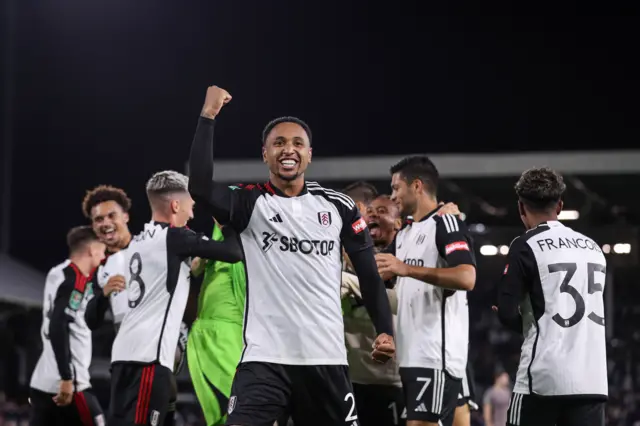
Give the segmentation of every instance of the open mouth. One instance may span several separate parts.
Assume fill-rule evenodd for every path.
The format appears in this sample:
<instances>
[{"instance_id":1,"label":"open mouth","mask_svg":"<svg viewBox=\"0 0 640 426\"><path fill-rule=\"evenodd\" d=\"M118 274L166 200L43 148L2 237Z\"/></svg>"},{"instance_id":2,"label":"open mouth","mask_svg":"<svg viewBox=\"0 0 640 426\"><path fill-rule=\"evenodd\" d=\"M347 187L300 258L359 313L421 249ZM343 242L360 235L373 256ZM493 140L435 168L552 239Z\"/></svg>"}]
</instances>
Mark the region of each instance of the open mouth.
<instances>
[{"instance_id":1,"label":"open mouth","mask_svg":"<svg viewBox=\"0 0 640 426\"><path fill-rule=\"evenodd\" d=\"M280 164L283 169L289 171L294 170L298 163L298 161L294 159L290 158L286 158L279 161Z\"/></svg>"},{"instance_id":2,"label":"open mouth","mask_svg":"<svg viewBox=\"0 0 640 426\"><path fill-rule=\"evenodd\" d=\"M102 236L105 240L112 240L115 238L116 234L116 230L114 226L108 226L110 227L105 227L100 229Z\"/></svg>"},{"instance_id":3,"label":"open mouth","mask_svg":"<svg viewBox=\"0 0 640 426\"><path fill-rule=\"evenodd\" d=\"M379 224L375 221L369 221L367 224L371 237L374 239L379 237L381 233Z\"/></svg>"}]
</instances>

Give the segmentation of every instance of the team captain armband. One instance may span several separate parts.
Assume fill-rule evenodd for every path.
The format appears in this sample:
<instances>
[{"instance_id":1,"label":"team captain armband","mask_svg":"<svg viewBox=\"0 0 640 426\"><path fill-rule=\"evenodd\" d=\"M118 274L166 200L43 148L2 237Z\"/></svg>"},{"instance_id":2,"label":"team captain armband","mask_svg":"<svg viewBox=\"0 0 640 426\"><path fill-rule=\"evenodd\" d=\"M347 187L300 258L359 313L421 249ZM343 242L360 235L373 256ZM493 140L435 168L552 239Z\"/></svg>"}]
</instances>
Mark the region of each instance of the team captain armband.
<instances>
[{"instance_id":1,"label":"team captain armband","mask_svg":"<svg viewBox=\"0 0 640 426\"><path fill-rule=\"evenodd\" d=\"M469 244L465 241L457 241L449 244L445 246L445 251L446 255L448 255L456 251L470 251Z\"/></svg>"}]
</instances>

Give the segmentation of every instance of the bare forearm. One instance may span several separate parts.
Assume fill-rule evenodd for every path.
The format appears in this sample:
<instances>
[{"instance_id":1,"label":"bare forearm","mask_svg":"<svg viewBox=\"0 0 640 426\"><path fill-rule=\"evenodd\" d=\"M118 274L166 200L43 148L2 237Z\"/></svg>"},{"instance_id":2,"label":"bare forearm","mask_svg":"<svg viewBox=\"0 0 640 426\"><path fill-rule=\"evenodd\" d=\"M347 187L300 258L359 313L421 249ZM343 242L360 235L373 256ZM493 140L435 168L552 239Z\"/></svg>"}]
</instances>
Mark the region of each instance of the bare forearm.
<instances>
[{"instance_id":1,"label":"bare forearm","mask_svg":"<svg viewBox=\"0 0 640 426\"><path fill-rule=\"evenodd\" d=\"M469 291L473 289L475 285L476 276L476 272L474 267L470 265L459 265L459 266L448 268L431 268L416 266L408 266L408 271L407 276L439 287L451 290L458 290Z\"/></svg>"}]
</instances>

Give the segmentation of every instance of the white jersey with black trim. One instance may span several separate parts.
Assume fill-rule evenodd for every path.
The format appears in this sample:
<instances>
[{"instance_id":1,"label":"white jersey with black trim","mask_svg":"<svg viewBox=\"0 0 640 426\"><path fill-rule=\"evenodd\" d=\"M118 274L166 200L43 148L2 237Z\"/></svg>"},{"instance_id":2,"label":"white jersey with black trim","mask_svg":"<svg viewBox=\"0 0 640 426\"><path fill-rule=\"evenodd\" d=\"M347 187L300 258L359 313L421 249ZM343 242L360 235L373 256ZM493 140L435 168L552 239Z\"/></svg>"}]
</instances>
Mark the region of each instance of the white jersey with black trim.
<instances>
[{"instance_id":1,"label":"white jersey with black trim","mask_svg":"<svg viewBox=\"0 0 640 426\"><path fill-rule=\"evenodd\" d=\"M66 261L52 268L47 275L44 290L41 333L42 345L42 352L31 377L30 387L44 392L54 394L58 392L62 376L74 382L74 391L79 392L91 387L89 370L92 354L92 334L84 319L84 313L87 301L92 291L92 282L89 277L83 276L78 269L70 260Z\"/></svg>"},{"instance_id":2,"label":"white jersey with black trim","mask_svg":"<svg viewBox=\"0 0 640 426\"><path fill-rule=\"evenodd\" d=\"M124 249L110 255L105 261L104 265L100 266L97 275L98 284L102 289L106 285L110 277L117 275L125 275L127 268L125 256L125 249ZM113 320L115 324L119 324L129 310L127 290L126 288L119 292L112 292L109 296L110 305L113 316Z\"/></svg>"},{"instance_id":3,"label":"white jersey with black trim","mask_svg":"<svg viewBox=\"0 0 640 426\"><path fill-rule=\"evenodd\" d=\"M171 227L166 223L152 221L146 224L143 231L134 237L124 254L126 268L125 273L129 310L123 318L112 348L112 362L158 363L172 370L182 322L190 287L191 256L236 263L241 259L240 247L235 236L223 242L211 241L202 234L197 234L185 227ZM234 251L228 247L238 247Z\"/></svg>"},{"instance_id":4,"label":"white jersey with black trim","mask_svg":"<svg viewBox=\"0 0 640 426\"><path fill-rule=\"evenodd\" d=\"M465 291L452 291L409 277L398 277L396 286L398 298L397 356L400 368L428 368L446 370L454 377L463 378L467 364L469 333L469 317L467 295ZM467 233L465 224L453 215L438 216L435 210L419 222L411 222L398 232L394 244L388 251L395 251L395 256L409 265L434 268L451 267L464 264L475 265L471 239Z\"/></svg>"},{"instance_id":5,"label":"white jersey with black trim","mask_svg":"<svg viewBox=\"0 0 640 426\"><path fill-rule=\"evenodd\" d=\"M322 187L315 182L306 182L304 190L298 196L288 197L270 184L245 186L234 191L231 224L240 234L246 260L247 290L244 324L245 347L240 362L258 361L292 365L347 365L340 294L342 261L341 245L349 252L370 249L373 244L366 229L366 225L352 199L345 195Z\"/></svg>"},{"instance_id":6,"label":"white jersey with black trim","mask_svg":"<svg viewBox=\"0 0 640 426\"><path fill-rule=\"evenodd\" d=\"M592 239L565 226L557 221L550 221L540 225L514 240L511 245L498 296L498 312L503 323L524 335L520 361L514 389L514 393L556 396L608 397L608 387L604 307L603 294L606 277L606 259L599 246Z\"/></svg>"}]
</instances>

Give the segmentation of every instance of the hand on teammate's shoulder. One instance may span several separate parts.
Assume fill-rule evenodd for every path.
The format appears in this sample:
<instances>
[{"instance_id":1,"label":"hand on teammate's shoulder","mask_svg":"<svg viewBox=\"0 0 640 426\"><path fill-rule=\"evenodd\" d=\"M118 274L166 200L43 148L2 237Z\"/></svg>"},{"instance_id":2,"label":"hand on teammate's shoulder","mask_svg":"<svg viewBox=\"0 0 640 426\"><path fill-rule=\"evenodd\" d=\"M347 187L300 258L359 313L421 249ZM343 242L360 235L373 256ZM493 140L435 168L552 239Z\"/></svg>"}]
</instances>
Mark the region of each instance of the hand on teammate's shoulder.
<instances>
[{"instance_id":1,"label":"hand on teammate's shoulder","mask_svg":"<svg viewBox=\"0 0 640 426\"><path fill-rule=\"evenodd\" d=\"M203 107L201 112L201 116L206 118L213 119L216 117L224 105L231 101L232 97L227 91L217 86L208 87Z\"/></svg>"}]
</instances>

